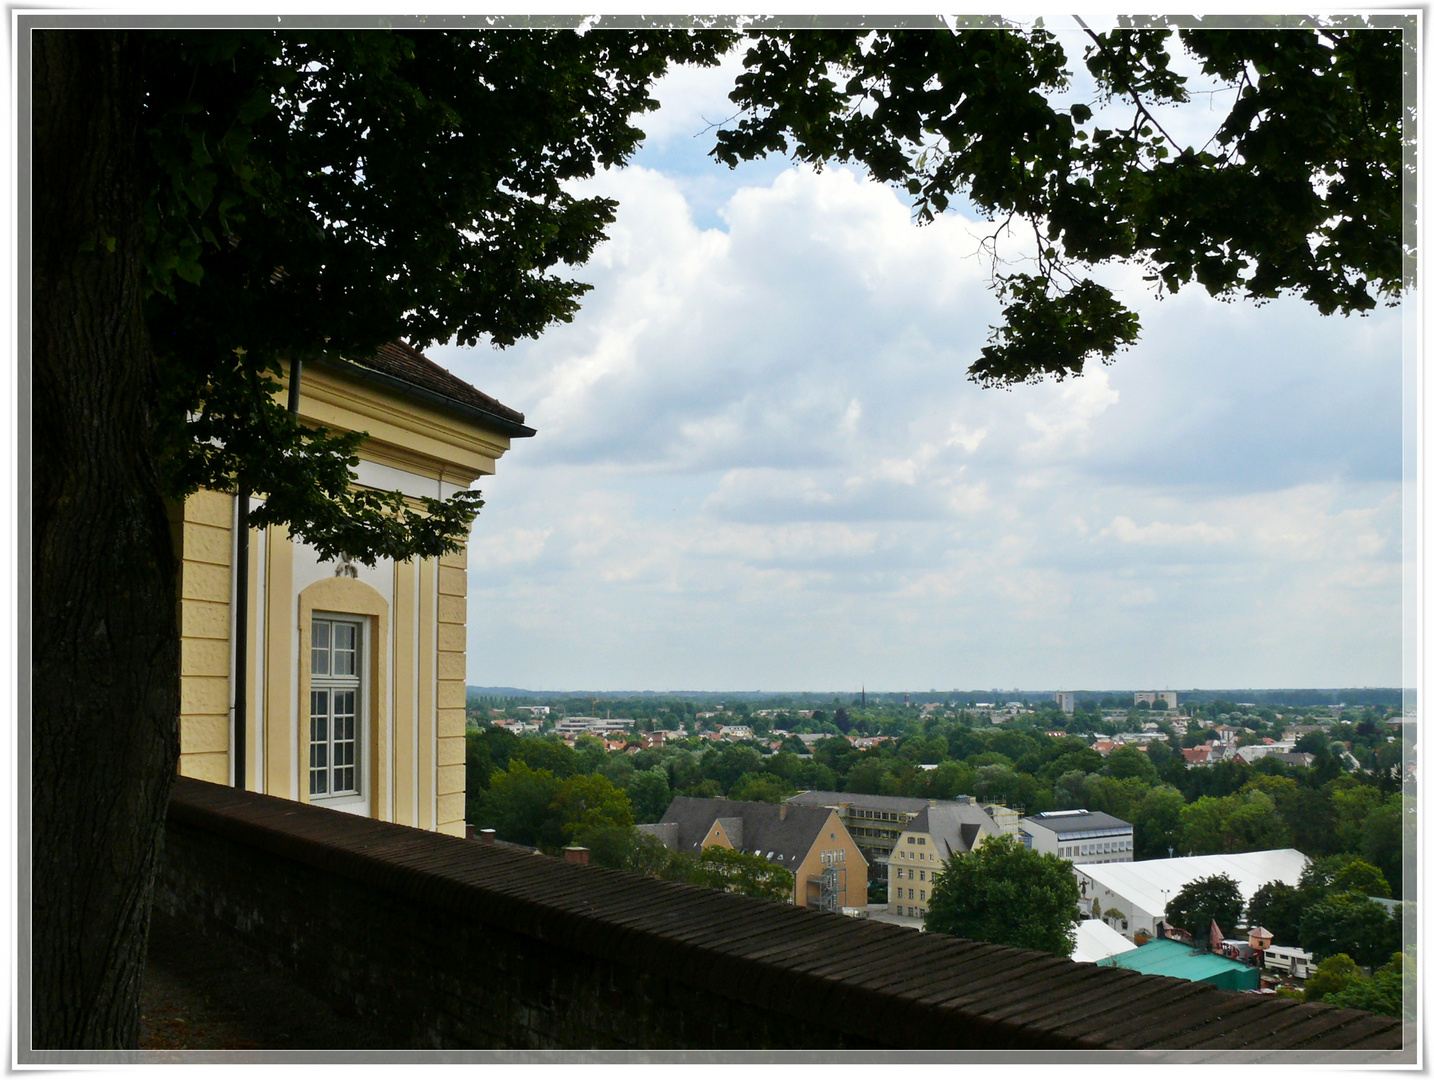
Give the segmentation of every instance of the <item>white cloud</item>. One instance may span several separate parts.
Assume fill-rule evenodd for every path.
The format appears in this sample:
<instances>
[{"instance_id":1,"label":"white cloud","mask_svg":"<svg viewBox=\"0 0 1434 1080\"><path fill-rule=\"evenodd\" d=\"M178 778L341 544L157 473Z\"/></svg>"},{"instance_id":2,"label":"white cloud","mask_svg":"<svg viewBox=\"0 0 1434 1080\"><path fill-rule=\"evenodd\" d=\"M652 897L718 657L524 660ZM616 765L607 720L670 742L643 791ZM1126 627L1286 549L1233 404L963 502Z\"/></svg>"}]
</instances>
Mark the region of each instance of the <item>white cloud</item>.
<instances>
[{"instance_id":1,"label":"white cloud","mask_svg":"<svg viewBox=\"0 0 1434 1080\"><path fill-rule=\"evenodd\" d=\"M1144 526L1137 525L1129 516L1120 515L1115 518L1109 526L1101 531L1101 535L1112 537L1126 544L1168 545L1192 543L1207 544L1228 542L1235 539L1236 534L1233 528L1212 526L1202 521L1181 525L1170 524L1156 521Z\"/></svg>"},{"instance_id":2,"label":"white cloud","mask_svg":"<svg viewBox=\"0 0 1434 1080\"><path fill-rule=\"evenodd\" d=\"M1067 382L983 392L964 378L998 313L975 249L982 226L951 215L918 229L896 195L845 170L772 169L764 179L632 167L584 185L620 201L612 237L578 274L595 285L575 321L504 352L432 349L434 359L526 414L538 437L517 443L488 482L470 553L474 620L470 682L550 687L825 688L868 687L1390 684L1401 678L1402 540L1398 314L1327 321L1295 302L1254 309L1187 293L1157 305L1124 270L1110 274L1142 315L1144 340L1113 364ZM663 147L680 147L714 107L710 72L664 83L666 110L646 126ZM714 210L696 214L698 184Z\"/></svg>"}]
</instances>

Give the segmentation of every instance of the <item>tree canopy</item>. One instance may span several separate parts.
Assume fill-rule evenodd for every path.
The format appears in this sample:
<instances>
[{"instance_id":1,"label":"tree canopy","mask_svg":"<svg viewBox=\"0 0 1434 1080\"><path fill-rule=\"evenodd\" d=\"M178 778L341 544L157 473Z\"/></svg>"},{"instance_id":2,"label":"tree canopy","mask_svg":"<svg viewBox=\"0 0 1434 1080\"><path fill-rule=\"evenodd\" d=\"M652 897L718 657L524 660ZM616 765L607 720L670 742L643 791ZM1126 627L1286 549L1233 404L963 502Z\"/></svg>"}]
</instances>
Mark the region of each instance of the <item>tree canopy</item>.
<instances>
[{"instance_id":1,"label":"tree canopy","mask_svg":"<svg viewBox=\"0 0 1434 1080\"><path fill-rule=\"evenodd\" d=\"M1227 875L1220 874L1198 879L1189 883L1167 902L1165 910L1165 921L1167 925L1187 930L1198 940L1208 933L1212 920L1219 926L1223 934L1233 934L1244 910L1245 904L1237 883Z\"/></svg>"},{"instance_id":2,"label":"tree canopy","mask_svg":"<svg viewBox=\"0 0 1434 1080\"><path fill-rule=\"evenodd\" d=\"M964 198L996 224L986 244L994 261L1007 244L1035 263L1033 273L992 269L1005 320L968 370L973 381L994 386L1079 374L1092 357L1108 360L1138 337L1138 316L1087 272L1113 259L1139 265L1159 288L1173 292L1193 282L1215 295L1264 301L1285 294L1302 296L1325 314L1362 312L1401 294L1405 250L1401 244L1403 152L1414 125L1404 126L1402 32L1353 20L1319 26L1220 27L1219 20L1173 20L1139 28L1124 18L1111 32L1090 32L1079 83L1059 38L1039 25L941 31L845 29L766 32L748 50L733 99L743 110L736 124L719 132L715 155L727 164L777 151L811 163L854 162L912 195L917 216L927 221ZM1223 121L1204 146L1181 145L1160 125L1160 107L1190 102L1188 82L1171 61L1176 45L1193 59L1202 75L1231 91Z\"/></svg>"},{"instance_id":3,"label":"tree canopy","mask_svg":"<svg viewBox=\"0 0 1434 1080\"><path fill-rule=\"evenodd\" d=\"M1068 864L1055 856L1032 851L1007 834L989 839L968 854L951 859L936 878L924 923L929 931L1069 956L1074 947L1074 928L1079 916L1079 892Z\"/></svg>"},{"instance_id":4,"label":"tree canopy","mask_svg":"<svg viewBox=\"0 0 1434 1080\"><path fill-rule=\"evenodd\" d=\"M165 392L157 447L171 493L244 486L269 495L254 524L283 523L326 555L341 551L359 559L438 553L461 542L481 501L471 491L412 511L400 496L351 489L349 469L358 438L300 429L274 397L282 361L365 353L388 341L510 344L572 317L589 286L566 275L588 258L615 217L613 200L573 195L568 184L628 159L643 135L632 119L657 105L649 86L673 62L714 63L732 35L654 30L579 34L559 30L500 33L224 30L153 32L136 41L143 92L145 313Z\"/></svg>"}]
</instances>

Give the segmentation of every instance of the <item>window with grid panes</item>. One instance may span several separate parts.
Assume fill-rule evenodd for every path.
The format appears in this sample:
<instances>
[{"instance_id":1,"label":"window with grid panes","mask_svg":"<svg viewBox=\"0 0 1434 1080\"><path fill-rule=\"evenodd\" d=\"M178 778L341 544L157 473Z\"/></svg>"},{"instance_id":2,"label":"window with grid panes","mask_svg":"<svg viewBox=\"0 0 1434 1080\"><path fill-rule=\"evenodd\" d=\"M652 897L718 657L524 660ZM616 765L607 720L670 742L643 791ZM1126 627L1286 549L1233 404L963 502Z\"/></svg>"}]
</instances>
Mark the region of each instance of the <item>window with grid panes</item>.
<instances>
[{"instance_id":1,"label":"window with grid panes","mask_svg":"<svg viewBox=\"0 0 1434 1080\"><path fill-rule=\"evenodd\" d=\"M358 794L360 777L359 747L361 722L362 625L361 621L316 616L312 623L311 646L309 788L310 797L327 797Z\"/></svg>"}]
</instances>

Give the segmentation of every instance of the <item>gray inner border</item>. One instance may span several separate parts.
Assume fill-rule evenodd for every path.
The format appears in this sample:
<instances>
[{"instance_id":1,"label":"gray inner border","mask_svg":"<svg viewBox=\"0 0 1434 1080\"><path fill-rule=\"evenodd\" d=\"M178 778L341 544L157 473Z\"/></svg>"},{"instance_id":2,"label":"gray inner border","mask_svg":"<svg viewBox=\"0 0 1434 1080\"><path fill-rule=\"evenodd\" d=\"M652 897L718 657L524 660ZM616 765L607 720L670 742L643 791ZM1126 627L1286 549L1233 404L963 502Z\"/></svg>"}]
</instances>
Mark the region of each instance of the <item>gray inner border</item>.
<instances>
[{"instance_id":1,"label":"gray inner border","mask_svg":"<svg viewBox=\"0 0 1434 1080\"><path fill-rule=\"evenodd\" d=\"M241 28L470 29L478 30L720 28L751 30L842 28L896 29L1015 28L1025 25L998 16L956 15L949 22L937 15L882 16L844 15L787 16L465 15L161 15L12 11L11 46L16 79L17 301L16 305L18 486L16 494L18 575L17 737L15 1001L10 1041L13 1067L132 1065L168 1063L259 1064L457 1064L714 1064L802 1063L985 1064L1268 1064L1357 1068L1422 1066L1423 1012L1405 1029L1404 1051L1138 1051L1126 1052L1002 1051L694 1051L672 1052L590 1051L35 1051L30 1045L31 869L32 712L31 661L32 468L31 422L32 395L31 134L31 67L30 32L37 29L132 28ZM1402 29L1406 50L1416 59L1405 67L1404 92L1407 114L1418 118L1418 58L1424 6L1399 11L1314 17L1305 15L1131 16L1131 25L1241 29L1360 25ZM1417 136L1405 142L1405 296L1415 296L1417 225ZM1417 896L1417 838L1405 831L1404 895ZM1417 913L1405 907L1404 942L1417 941ZM1404 397L1418 391L1405 380ZM1052 25L1064 25L1070 16L1058 16ZM1404 505L1405 515L1417 514L1417 507Z\"/></svg>"}]
</instances>

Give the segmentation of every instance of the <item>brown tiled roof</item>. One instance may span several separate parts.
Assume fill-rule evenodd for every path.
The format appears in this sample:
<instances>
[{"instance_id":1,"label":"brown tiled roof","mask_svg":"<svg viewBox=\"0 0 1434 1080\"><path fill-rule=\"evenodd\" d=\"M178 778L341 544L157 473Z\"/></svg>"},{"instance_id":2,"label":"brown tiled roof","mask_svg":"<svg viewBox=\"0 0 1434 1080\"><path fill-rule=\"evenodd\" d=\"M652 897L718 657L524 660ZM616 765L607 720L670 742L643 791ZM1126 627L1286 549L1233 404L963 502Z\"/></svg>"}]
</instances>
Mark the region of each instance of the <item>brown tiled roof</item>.
<instances>
[{"instance_id":1,"label":"brown tiled roof","mask_svg":"<svg viewBox=\"0 0 1434 1080\"><path fill-rule=\"evenodd\" d=\"M457 377L406 343L396 341L380 346L372 355L344 356L343 360L401 383L468 409L474 409L511 425L524 426L525 415L505 405Z\"/></svg>"}]
</instances>

